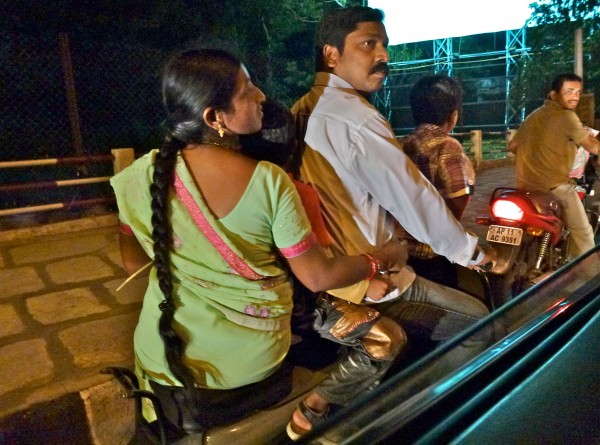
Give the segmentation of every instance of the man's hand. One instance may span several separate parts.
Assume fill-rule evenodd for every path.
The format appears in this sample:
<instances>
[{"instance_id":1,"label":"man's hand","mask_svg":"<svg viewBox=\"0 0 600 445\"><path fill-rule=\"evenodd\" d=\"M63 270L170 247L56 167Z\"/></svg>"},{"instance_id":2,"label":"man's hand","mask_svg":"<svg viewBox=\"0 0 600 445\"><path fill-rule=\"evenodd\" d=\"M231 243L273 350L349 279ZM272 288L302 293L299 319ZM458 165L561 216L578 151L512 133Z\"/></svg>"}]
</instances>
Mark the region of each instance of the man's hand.
<instances>
[{"instance_id":1,"label":"man's hand","mask_svg":"<svg viewBox=\"0 0 600 445\"><path fill-rule=\"evenodd\" d=\"M481 270L484 265L495 262L497 257L497 253L495 249L488 245L480 245L476 248L483 252L484 256L482 260L476 263L467 265L469 269Z\"/></svg>"}]
</instances>

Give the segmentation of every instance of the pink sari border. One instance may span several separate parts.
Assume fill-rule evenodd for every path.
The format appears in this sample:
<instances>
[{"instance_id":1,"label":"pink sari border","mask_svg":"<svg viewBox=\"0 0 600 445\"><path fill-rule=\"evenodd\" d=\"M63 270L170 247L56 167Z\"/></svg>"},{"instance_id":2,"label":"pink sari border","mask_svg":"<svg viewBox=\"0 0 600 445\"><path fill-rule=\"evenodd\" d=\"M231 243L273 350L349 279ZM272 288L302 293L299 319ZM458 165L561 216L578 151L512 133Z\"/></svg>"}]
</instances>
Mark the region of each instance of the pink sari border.
<instances>
[{"instance_id":1,"label":"pink sari border","mask_svg":"<svg viewBox=\"0 0 600 445\"><path fill-rule=\"evenodd\" d=\"M285 258L292 258L301 255L307 251L313 246L318 243L317 238L314 232L311 232L305 239L296 244L286 248L279 249L282 254Z\"/></svg>"},{"instance_id":2,"label":"pink sari border","mask_svg":"<svg viewBox=\"0 0 600 445\"><path fill-rule=\"evenodd\" d=\"M192 217L196 225L234 271L245 278L252 280L258 280L266 277L259 274L255 271L227 245L210 224L186 187L179 176L175 173L175 179L174 186L177 195Z\"/></svg>"}]
</instances>

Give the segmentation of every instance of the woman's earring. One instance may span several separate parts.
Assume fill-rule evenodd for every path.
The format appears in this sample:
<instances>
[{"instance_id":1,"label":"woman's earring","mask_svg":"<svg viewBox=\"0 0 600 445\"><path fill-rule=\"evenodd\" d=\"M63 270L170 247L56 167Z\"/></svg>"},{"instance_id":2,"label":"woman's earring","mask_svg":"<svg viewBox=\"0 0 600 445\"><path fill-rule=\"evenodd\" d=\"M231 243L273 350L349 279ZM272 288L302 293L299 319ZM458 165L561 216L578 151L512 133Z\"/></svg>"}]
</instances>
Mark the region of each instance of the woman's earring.
<instances>
[{"instance_id":1,"label":"woman's earring","mask_svg":"<svg viewBox=\"0 0 600 445\"><path fill-rule=\"evenodd\" d=\"M225 133L225 131L221 123L218 123L217 131L218 131L220 137L223 138Z\"/></svg>"}]
</instances>

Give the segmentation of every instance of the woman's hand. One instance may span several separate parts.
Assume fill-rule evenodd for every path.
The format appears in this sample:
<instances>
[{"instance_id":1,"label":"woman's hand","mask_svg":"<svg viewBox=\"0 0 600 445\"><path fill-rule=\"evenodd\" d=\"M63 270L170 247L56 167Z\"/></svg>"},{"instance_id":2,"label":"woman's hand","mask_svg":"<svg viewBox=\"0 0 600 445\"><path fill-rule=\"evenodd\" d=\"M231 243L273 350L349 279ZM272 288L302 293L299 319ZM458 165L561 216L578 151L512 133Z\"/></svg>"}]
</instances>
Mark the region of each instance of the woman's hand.
<instances>
[{"instance_id":1,"label":"woman's hand","mask_svg":"<svg viewBox=\"0 0 600 445\"><path fill-rule=\"evenodd\" d=\"M408 249L407 242L404 240L400 241L395 239L386 243L382 248L372 252L372 255L376 257L380 262L382 270L391 271L399 271L405 266L408 260Z\"/></svg>"},{"instance_id":2,"label":"woman's hand","mask_svg":"<svg viewBox=\"0 0 600 445\"><path fill-rule=\"evenodd\" d=\"M370 280L368 288L366 292L366 297L374 301L378 301L385 296L395 288L395 284L389 279L382 276L378 276Z\"/></svg>"},{"instance_id":3,"label":"woman's hand","mask_svg":"<svg viewBox=\"0 0 600 445\"><path fill-rule=\"evenodd\" d=\"M302 254L291 258L287 258L291 270L302 283L313 292L340 288L348 286L368 278L376 278L373 273L374 264L366 255L343 256L331 258L327 257L319 245L315 245ZM404 267L408 258L407 245L405 241L390 241L380 249L370 253L379 263L379 271L398 271Z\"/></svg>"}]
</instances>

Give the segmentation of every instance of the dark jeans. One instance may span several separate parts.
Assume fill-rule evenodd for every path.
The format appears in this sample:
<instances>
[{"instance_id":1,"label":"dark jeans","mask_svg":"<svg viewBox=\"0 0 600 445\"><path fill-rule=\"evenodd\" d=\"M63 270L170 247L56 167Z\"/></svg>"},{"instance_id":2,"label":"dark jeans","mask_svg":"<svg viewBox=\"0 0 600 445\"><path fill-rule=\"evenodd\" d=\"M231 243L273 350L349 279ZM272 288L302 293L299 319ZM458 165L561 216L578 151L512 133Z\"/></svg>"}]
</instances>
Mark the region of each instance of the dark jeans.
<instances>
[{"instance_id":1,"label":"dark jeans","mask_svg":"<svg viewBox=\"0 0 600 445\"><path fill-rule=\"evenodd\" d=\"M445 257L441 256L435 256L430 259L422 259L410 257L407 264L412 267L417 275L430 281L454 288L458 288L457 266Z\"/></svg>"}]
</instances>

